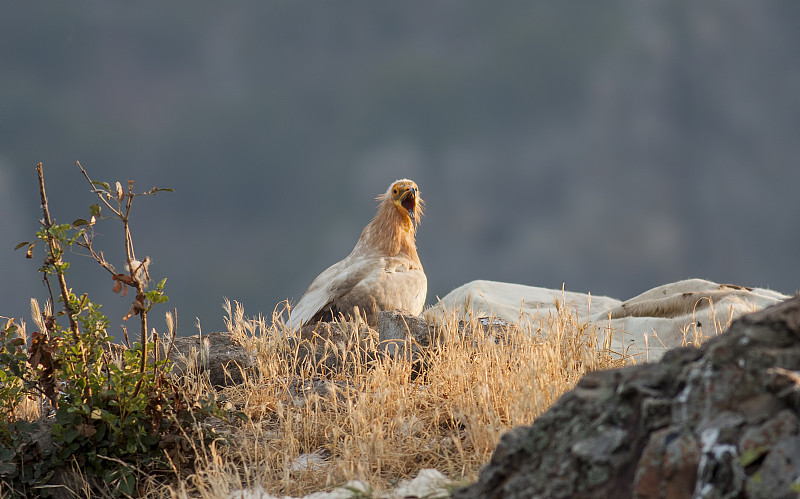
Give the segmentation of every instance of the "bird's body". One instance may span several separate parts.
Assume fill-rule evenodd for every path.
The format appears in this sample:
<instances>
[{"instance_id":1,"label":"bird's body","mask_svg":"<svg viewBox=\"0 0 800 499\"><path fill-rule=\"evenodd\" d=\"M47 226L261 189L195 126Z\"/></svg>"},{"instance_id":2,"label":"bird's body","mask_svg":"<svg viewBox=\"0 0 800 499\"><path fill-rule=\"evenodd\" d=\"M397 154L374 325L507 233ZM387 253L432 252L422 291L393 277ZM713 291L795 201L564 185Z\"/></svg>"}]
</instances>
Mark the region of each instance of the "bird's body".
<instances>
[{"instance_id":1,"label":"bird's body","mask_svg":"<svg viewBox=\"0 0 800 499\"><path fill-rule=\"evenodd\" d=\"M373 325L377 319L377 312L383 310L402 310L415 316L422 312L427 292L427 280L416 250L415 238L416 228L422 213L422 201L418 196L418 189L415 183L406 178L393 183L385 193L377 198L380 202L375 217L364 229L352 252L344 259L328 268L315 279L291 312L289 326L295 330L302 324L313 324L321 321L329 321L341 314L348 316L355 315L355 309Z\"/></svg>"}]
</instances>

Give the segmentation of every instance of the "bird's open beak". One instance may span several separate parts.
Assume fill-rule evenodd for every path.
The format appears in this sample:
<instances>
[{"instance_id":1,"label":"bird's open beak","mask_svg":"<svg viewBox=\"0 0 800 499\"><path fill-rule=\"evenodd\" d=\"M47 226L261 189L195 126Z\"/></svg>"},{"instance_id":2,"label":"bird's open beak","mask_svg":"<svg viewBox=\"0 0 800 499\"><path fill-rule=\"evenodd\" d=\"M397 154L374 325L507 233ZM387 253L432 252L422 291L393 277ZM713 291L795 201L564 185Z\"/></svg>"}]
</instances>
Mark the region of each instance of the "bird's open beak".
<instances>
[{"instance_id":1,"label":"bird's open beak","mask_svg":"<svg viewBox=\"0 0 800 499\"><path fill-rule=\"evenodd\" d=\"M412 221L415 221L416 202L417 194L415 188L410 188L405 192L401 198L401 204L406 211L407 211L409 216Z\"/></svg>"}]
</instances>

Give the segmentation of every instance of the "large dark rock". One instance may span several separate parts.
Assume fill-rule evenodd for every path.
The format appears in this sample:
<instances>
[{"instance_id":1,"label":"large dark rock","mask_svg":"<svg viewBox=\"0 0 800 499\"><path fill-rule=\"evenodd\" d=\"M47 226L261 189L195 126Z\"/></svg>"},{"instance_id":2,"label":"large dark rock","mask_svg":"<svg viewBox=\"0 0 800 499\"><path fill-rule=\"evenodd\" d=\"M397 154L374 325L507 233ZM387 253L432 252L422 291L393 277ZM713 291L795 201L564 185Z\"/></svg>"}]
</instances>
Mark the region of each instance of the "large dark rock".
<instances>
[{"instance_id":1,"label":"large dark rock","mask_svg":"<svg viewBox=\"0 0 800 499\"><path fill-rule=\"evenodd\" d=\"M454 498L680 497L799 497L800 488L800 296L735 320L728 331L699 347L670 350L659 363L591 373L530 426L516 428L505 434L475 484L453 492Z\"/></svg>"}]
</instances>

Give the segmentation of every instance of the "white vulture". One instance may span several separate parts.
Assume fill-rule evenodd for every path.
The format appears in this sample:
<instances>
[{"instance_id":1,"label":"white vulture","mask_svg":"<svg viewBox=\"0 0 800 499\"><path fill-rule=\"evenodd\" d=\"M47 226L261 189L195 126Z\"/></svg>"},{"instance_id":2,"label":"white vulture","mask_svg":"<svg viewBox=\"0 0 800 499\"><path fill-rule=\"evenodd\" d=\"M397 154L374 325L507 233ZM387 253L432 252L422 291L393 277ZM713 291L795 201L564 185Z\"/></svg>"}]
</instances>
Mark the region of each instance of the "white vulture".
<instances>
[{"instance_id":1,"label":"white vulture","mask_svg":"<svg viewBox=\"0 0 800 499\"><path fill-rule=\"evenodd\" d=\"M368 323L374 325L380 310L401 310L414 315L420 314L425 302L427 291L427 279L416 250L415 235L422 212L423 203L416 183L406 178L393 182L386 192L376 198L379 202L376 215L364 229L352 252L345 258L327 269L314 279L296 306L291 309L289 327L294 330L303 325L314 324L320 321L330 321L340 315L353 316L357 307L359 314L366 317Z\"/></svg>"}]
</instances>

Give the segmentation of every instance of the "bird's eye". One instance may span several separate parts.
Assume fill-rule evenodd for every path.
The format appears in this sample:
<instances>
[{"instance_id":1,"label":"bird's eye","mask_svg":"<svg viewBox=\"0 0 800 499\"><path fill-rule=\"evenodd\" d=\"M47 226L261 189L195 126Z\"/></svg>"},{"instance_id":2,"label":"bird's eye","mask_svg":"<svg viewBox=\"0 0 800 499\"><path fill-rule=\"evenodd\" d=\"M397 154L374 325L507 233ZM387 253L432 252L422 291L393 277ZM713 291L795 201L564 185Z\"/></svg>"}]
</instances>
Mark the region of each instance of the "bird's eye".
<instances>
[{"instance_id":1,"label":"bird's eye","mask_svg":"<svg viewBox=\"0 0 800 499\"><path fill-rule=\"evenodd\" d=\"M398 192L397 188L394 188L393 190L393 194L396 195L398 194Z\"/></svg>"}]
</instances>

